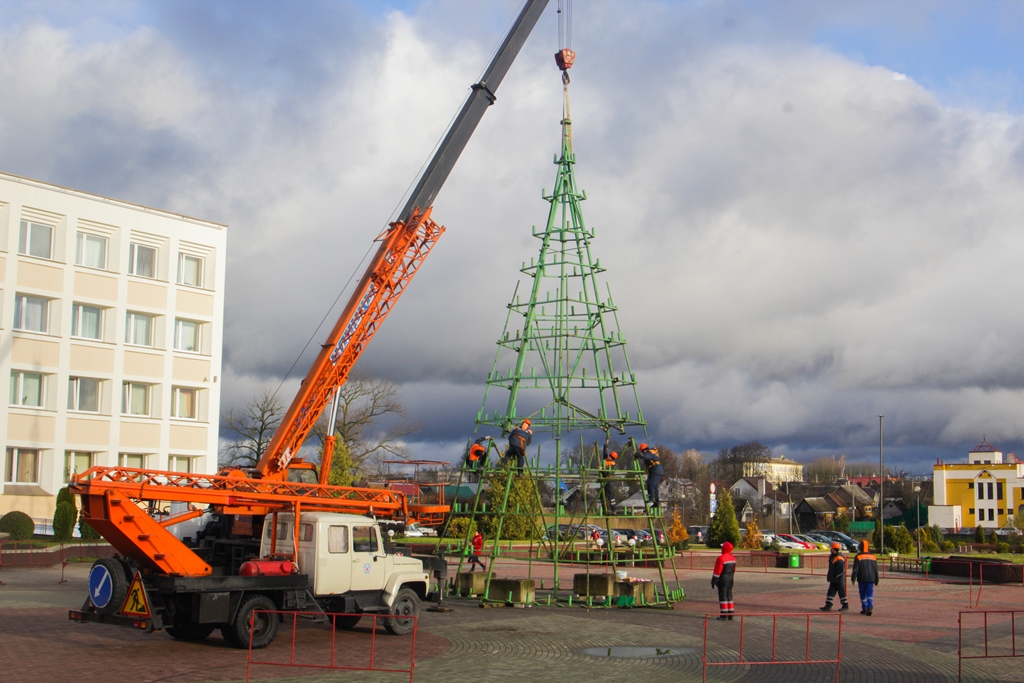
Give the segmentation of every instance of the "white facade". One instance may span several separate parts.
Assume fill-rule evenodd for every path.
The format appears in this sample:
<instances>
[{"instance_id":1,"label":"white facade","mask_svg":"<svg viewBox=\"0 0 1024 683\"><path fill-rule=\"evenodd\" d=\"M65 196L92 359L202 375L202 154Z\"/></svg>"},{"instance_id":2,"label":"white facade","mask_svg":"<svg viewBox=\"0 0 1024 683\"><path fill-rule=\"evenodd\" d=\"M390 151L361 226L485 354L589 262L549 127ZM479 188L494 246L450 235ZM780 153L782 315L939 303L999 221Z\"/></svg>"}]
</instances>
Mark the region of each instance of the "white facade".
<instances>
[{"instance_id":1,"label":"white facade","mask_svg":"<svg viewBox=\"0 0 1024 683\"><path fill-rule=\"evenodd\" d=\"M217 463L226 235L225 226L0 173L0 377L8 386L0 417L0 431L5 441L0 514L17 508L38 519L52 517L55 495L73 472L100 465L198 472L215 472Z\"/></svg>"}]
</instances>

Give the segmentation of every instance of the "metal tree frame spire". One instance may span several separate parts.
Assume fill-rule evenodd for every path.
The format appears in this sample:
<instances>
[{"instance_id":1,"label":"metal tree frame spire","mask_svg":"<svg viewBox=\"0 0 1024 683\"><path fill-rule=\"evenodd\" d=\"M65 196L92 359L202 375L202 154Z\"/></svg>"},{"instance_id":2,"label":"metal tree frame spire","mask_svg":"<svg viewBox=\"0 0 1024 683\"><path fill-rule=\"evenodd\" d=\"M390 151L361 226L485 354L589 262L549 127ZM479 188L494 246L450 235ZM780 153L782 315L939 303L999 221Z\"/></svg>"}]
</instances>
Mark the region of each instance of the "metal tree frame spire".
<instances>
[{"instance_id":1,"label":"metal tree frame spire","mask_svg":"<svg viewBox=\"0 0 1024 683\"><path fill-rule=\"evenodd\" d=\"M595 233L585 225L581 204L587 194L578 189L574 173L576 159L573 150L568 94L568 78L564 78L564 108L561 153L555 160L557 171L553 192L542 197L551 204L545 228L532 234L542 242L539 255L520 270L532 280L529 298L524 301L514 293L492 371L487 378L484 401L476 420L477 430L482 426L498 427L505 433L529 416L533 429L551 433L557 448L566 431L610 428L624 434L629 427L646 428L636 389L636 379L630 366L610 289L605 283L603 295L599 275L605 271L590 249ZM502 409L488 403L494 388L507 390L507 403ZM511 366L502 371L499 366L511 359Z\"/></svg>"}]
</instances>

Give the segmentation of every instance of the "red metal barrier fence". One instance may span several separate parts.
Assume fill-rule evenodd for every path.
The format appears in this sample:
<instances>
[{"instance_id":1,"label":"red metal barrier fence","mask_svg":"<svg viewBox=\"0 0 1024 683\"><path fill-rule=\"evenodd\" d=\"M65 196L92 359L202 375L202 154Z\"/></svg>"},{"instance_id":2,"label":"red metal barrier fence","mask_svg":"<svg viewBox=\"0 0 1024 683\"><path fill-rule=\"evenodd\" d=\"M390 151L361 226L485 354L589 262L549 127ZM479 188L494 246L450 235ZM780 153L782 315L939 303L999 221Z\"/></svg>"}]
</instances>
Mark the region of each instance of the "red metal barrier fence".
<instances>
[{"instance_id":1,"label":"red metal barrier fence","mask_svg":"<svg viewBox=\"0 0 1024 683\"><path fill-rule=\"evenodd\" d=\"M738 660L716 661L708 661L708 622L711 617L717 618L718 614L704 614L704 642L702 659L703 669L702 680L706 683L708 668L718 666L763 666L836 664L835 681L839 682L841 660L842 614L778 613L735 614L733 619L740 619ZM758 652L753 659L744 659L746 619L766 619L771 618L771 650L770 659L766 658L764 652ZM806 625L803 652L803 658L788 656L780 653L777 636L779 619L804 621ZM823 620L837 620L835 658L811 659L811 628L812 620L818 624ZM792 643L792 638L786 638L786 644ZM758 645L766 641L757 639Z\"/></svg>"},{"instance_id":2,"label":"red metal barrier fence","mask_svg":"<svg viewBox=\"0 0 1024 683\"><path fill-rule=\"evenodd\" d=\"M1024 652L1018 653L1016 649L1016 621L1017 615L1024 615L1024 610L994 610L990 611L960 611L958 618L958 681L962 680L962 666L964 660L1019 657L1024 656ZM965 649L964 640L964 619L965 615L976 617L981 616L981 625L983 629L983 640L982 644L968 643L971 652L981 648L981 654L964 654ZM1004 639L1009 635L1009 643L1003 643L993 646L989 640L993 633L997 638ZM993 623L988 615L1000 615L1006 617Z\"/></svg>"},{"instance_id":3,"label":"red metal barrier fence","mask_svg":"<svg viewBox=\"0 0 1024 683\"><path fill-rule=\"evenodd\" d=\"M258 615L276 615L286 621L285 617L291 616L291 629L289 655L287 661L254 660L251 635L247 657L246 683L250 681L252 666L276 666L359 671L371 671L389 673L407 673L412 683L415 663L415 650L418 627L418 616L402 617L402 620L413 619L413 628L409 642L409 668L399 668L375 665L378 619L393 618L387 615L310 612L299 612L276 610L254 610L251 617L250 634L253 630L252 625ZM305 619L316 619L326 617L330 622L331 632L329 658L326 652L321 653L321 657L299 662L296 657L296 643L298 632L299 616ZM360 666L344 663L352 659L353 649L346 642L346 647L340 654L336 646L337 634L339 627L350 637L359 637L362 633L353 633L346 631L344 626L338 626L339 619L345 618L372 619L372 627L368 635L369 645L369 653L367 666ZM401 638L389 638L387 651L389 655L394 655L394 645L405 640ZM338 662L339 654L344 658L344 662Z\"/></svg>"},{"instance_id":4,"label":"red metal barrier fence","mask_svg":"<svg viewBox=\"0 0 1024 683\"><path fill-rule=\"evenodd\" d=\"M70 559L111 556L115 553L113 547L106 543L88 543L72 542L62 545L40 546L31 541L4 541L0 549L0 565L8 568L21 567L45 567L57 565Z\"/></svg>"}]
</instances>

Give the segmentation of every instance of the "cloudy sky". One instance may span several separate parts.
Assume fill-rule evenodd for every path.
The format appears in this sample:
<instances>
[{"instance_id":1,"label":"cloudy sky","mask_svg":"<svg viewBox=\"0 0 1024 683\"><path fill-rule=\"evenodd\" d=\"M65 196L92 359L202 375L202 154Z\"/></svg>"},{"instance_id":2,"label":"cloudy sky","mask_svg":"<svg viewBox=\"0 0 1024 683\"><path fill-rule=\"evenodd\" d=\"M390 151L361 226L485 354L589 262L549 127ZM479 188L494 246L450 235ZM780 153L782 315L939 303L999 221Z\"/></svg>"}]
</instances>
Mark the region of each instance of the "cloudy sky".
<instances>
[{"instance_id":1,"label":"cloudy sky","mask_svg":"<svg viewBox=\"0 0 1024 683\"><path fill-rule=\"evenodd\" d=\"M589 195L584 209L615 296L653 439L712 451L754 438L800 460L843 451L856 459L877 457L878 414L886 414L887 459L920 472L936 457L959 459L984 435L1007 451L1024 449L1024 311L1020 303L1024 247L1024 8L1016 2L576 2L572 94L577 178ZM1 170L229 224L224 401L233 406L261 386L277 386L395 208L518 10L518 1L343 2L8 0L0 17L0 158ZM561 111L553 0L435 205L434 217L449 230L359 365L397 382L412 419L424 424L411 449L420 457L455 456L471 429L520 264L537 251L529 230L547 216L540 190L552 185ZM292 377L281 391L289 398L298 380Z\"/></svg>"}]
</instances>

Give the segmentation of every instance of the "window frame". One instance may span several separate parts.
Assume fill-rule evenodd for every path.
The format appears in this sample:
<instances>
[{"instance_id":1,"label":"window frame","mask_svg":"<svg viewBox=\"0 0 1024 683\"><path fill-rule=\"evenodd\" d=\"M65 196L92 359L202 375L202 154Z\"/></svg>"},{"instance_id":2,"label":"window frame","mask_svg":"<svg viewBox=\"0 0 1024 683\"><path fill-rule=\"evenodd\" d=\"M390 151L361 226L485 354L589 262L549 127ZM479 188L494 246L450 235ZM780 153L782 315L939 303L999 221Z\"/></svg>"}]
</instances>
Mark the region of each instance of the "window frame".
<instances>
[{"instance_id":1,"label":"window frame","mask_svg":"<svg viewBox=\"0 0 1024 683\"><path fill-rule=\"evenodd\" d=\"M7 447L5 454L4 483L9 484L34 484L38 485L40 483L41 457L42 453L41 449L13 447ZM20 460L22 453L26 455L31 454L34 459L33 469L34 469L33 479L29 481L23 481L19 480Z\"/></svg>"},{"instance_id":2,"label":"window frame","mask_svg":"<svg viewBox=\"0 0 1024 683\"><path fill-rule=\"evenodd\" d=\"M347 525L330 525L328 528L328 553L333 554L348 554L349 550L349 534ZM341 542L342 550L331 549L339 546L335 542L335 529L341 529Z\"/></svg>"},{"instance_id":3,"label":"window frame","mask_svg":"<svg viewBox=\"0 0 1024 683\"><path fill-rule=\"evenodd\" d=\"M121 415L131 417L152 417L153 391L153 384L128 380L123 380L122 398ZM146 392L146 404L145 413L136 413L130 412L131 404L130 388L134 386L144 387Z\"/></svg>"},{"instance_id":4,"label":"window frame","mask_svg":"<svg viewBox=\"0 0 1024 683\"><path fill-rule=\"evenodd\" d=\"M47 404L47 375L44 373L13 369L11 371L9 399L8 405L13 407L37 409L45 409ZM24 379L26 375L39 376L39 404L28 404L21 402L24 395ZM18 397L15 402L10 401L12 393Z\"/></svg>"},{"instance_id":5,"label":"window frame","mask_svg":"<svg viewBox=\"0 0 1024 683\"><path fill-rule=\"evenodd\" d=\"M118 467L133 469L146 469L148 454L118 452ZM140 463L139 467L135 467L126 463L129 458L140 458Z\"/></svg>"},{"instance_id":6,"label":"window frame","mask_svg":"<svg viewBox=\"0 0 1024 683\"><path fill-rule=\"evenodd\" d=\"M125 342L126 345L142 348L155 348L155 326L156 316L151 314L134 311L126 311ZM149 320L148 331L148 343L140 344L133 340L136 327L135 318L145 318Z\"/></svg>"},{"instance_id":7,"label":"window frame","mask_svg":"<svg viewBox=\"0 0 1024 683\"><path fill-rule=\"evenodd\" d=\"M351 543L353 552L378 553L381 545L377 535L374 531L375 527L362 525L360 526L353 526L351 530ZM357 538L356 529L361 530L365 529L369 531L369 538L372 539L372 548L360 546L360 548L356 547ZM364 540L361 537L360 541Z\"/></svg>"},{"instance_id":8,"label":"window frame","mask_svg":"<svg viewBox=\"0 0 1024 683\"><path fill-rule=\"evenodd\" d=\"M63 482L68 483L72 474L77 474L95 466L95 452L83 451L66 450L65 454L63 474ZM80 456L85 456L88 460L88 466L83 470L78 470L75 466L75 459Z\"/></svg>"},{"instance_id":9,"label":"window frame","mask_svg":"<svg viewBox=\"0 0 1024 683\"><path fill-rule=\"evenodd\" d=\"M128 274L131 275L148 279L158 279L159 269L159 248L135 242L129 242L129 255ZM152 275L143 274L139 272L139 262L140 249L145 249L153 252L152 265Z\"/></svg>"},{"instance_id":10,"label":"window frame","mask_svg":"<svg viewBox=\"0 0 1024 683\"><path fill-rule=\"evenodd\" d=\"M178 258L177 283L179 285L198 288L203 288L205 279L205 258L201 256L197 256L193 254L188 254L179 252ZM198 282L194 283L184 282L185 268L184 268L186 260L192 260L197 262L196 274Z\"/></svg>"},{"instance_id":11,"label":"window frame","mask_svg":"<svg viewBox=\"0 0 1024 683\"><path fill-rule=\"evenodd\" d=\"M203 329L204 323L198 321L176 317L174 331L173 350L184 353L190 353L203 354ZM195 325L195 350L189 350L181 347L181 329L183 323Z\"/></svg>"},{"instance_id":12,"label":"window frame","mask_svg":"<svg viewBox=\"0 0 1024 683\"><path fill-rule=\"evenodd\" d=\"M82 303L72 302L72 318L70 336L77 339L82 339L96 341L102 341L104 337L104 308ZM91 309L98 312L98 328L96 337L92 337L81 334L82 320L81 309Z\"/></svg>"},{"instance_id":13,"label":"window frame","mask_svg":"<svg viewBox=\"0 0 1024 683\"><path fill-rule=\"evenodd\" d=\"M109 237L79 230L76 234L75 255L75 264L76 266L89 268L106 271L109 260ZM88 251L84 248L89 238L102 241L102 265L98 266L85 263L85 257Z\"/></svg>"},{"instance_id":14,"label":"window frame","mask_svg":"<svg viewBox=\"0 0 1024 683\"><path fill-rule=\"evenodd\" d=\"M76 376L69 376L68 399L67 411L97 414L101 413L102 407L102 392L103 380L97 378L93 378ZM83 380L89 382L96 382L96 388L95 397L96 405L96 410L90 410L81 407L81 384Z\"/></svg>"},{"instance_id":15,"label":"window frame","mask_svg":"<svg viewBox=\"0 0 1024 683\"><path fill-rule=\"evenodd\" d=\"M198 388L181 386L172 386L171 417L176 419L189 420L193 421L198 420L199 409L199 394L200 390ZM179 415L179 396L185 393L191 393L192 399L191 398L192 415Z\"/></svg>"},{"instance_id":16,"label":"window frame","mask_svg":"<svg viewBox=\"0 0 1024 683\"><path fill-rule=\"evenodd\" d=\"M48 260L54 260L53 256L56 226L34 221L26 220L21 220L19 225L18 252L19 255ZM35 226L48 229L49 233L48 254L45 256L31 253L32 241L30 233L31 226Z\"/></svg>"},{"instance_id":17,"label":"window frame","mask_svg":"<svg viewBox=\"0 0 1024 683\"><path fill-rule=\"evenodd\" d=\"M193 467L194 456L170 455L168 458L168 470L174 472L185 474L189 474L193 473L194 465ZM185 469L177 469L176 465L182 461L186 462L187 464Z\"/></svg>"},{"instance_id":18,"label":"window frame","mask_svg":"<svg viewBox=\"0 0 1024 683\"><path fill-rule=\"evenodd\" d=\"M14 318L12 328L19 331L36 333L41 334L49 334L50 330L50 304L53 299L28 294L16 293L15 300ZM25 317L28 300L39 301L43 303L43 309L41 320L43 329L34 329L25 327Z\"/></svg>"}]
</instances>

